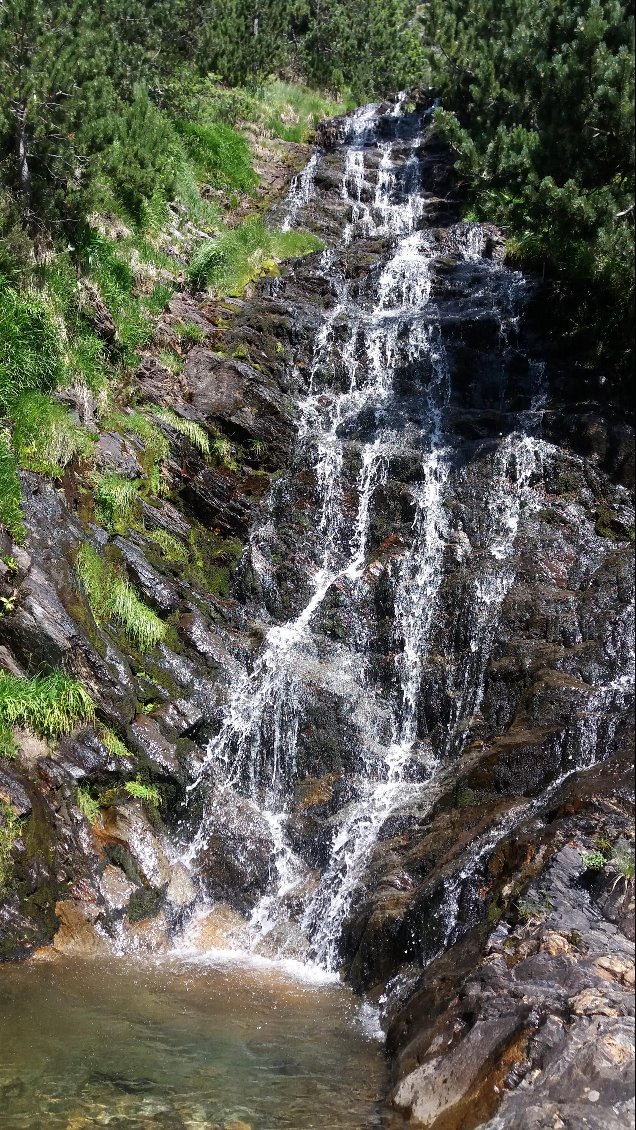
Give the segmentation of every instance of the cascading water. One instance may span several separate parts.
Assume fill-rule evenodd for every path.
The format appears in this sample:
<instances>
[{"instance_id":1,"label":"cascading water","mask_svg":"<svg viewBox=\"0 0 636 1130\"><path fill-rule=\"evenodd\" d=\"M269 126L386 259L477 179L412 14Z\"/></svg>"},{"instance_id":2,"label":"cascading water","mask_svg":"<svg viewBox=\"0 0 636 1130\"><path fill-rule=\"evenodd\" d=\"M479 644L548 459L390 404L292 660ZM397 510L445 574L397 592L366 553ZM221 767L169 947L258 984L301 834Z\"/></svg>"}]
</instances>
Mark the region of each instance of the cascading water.
<instances>
[{"instance_id":1,"label":"cascading water","mask_svg":"<svg viewBox=\"0 0 636 1130\"><path fill-rule=\"evenodd\" d=\"M434 798L438 776L460 755L476 726L503 602L515 579L514 549L520 526L543 506L543 473L557 452L539 436L544 396L541 365L526 360L526 389L518 410L505 415L505 433L473 446L471 459L460 458L463 441L453 427L455 365L448 355L444 322L436 296L440 235L425 219L431 198L421 134L427 116L408 111L405 95L390 110L367 106L350 117L342 147L342 240L314 259L314 276L328 280L331 297L312 326L312 355L294 370L306 388L298 404L298 437L293 472L310 472L314 488L306 600L293 618L271 626L254 665L240 676L192 788L206 789L205 815L184 857L196 871L218 814L240 798L241 819L258 823L269 861L269 879L251 911L252 945L258 948L275 938L274 953L298 952L330 970L339 968L342 926L364 888L374 851L392 815L406 809L426 812ZM297 755L306 719L307 698L317 686L345 697L356 743L342 801L329 816L329 841L319 865L300 851L290 831L294 791L301 776ZM448 227L443 234L454 264L471 273L473 300L495 324L502 365L518 356L517 339L524 280L485 257L488 233L478 224ZM377 548L377 499L391 487L393 466L406 459L410 469L399 503L408 516L405 533ZM484 836L450 885L445 903L445 942L454 935L460 891L515 820L510 814ZM319 201L318 173L328 154L319 149L292 185L282 228L303 222ZM379 553L392 626L384 631L389 673L379 678L374 657L378 649L377 611L370 611L370 576ZM454 625L447 632L445 673L433 689L429 683L439 652L448 577L462 574ZM324 609L340 593L347 595L348 639L325 640ZM573 766L596 758L596 743L587 731L571 738ZM378 249L363 272L351 270L351 255L374 246ZM480 466L480 505L469 506L476 466ZM293 946L288 945L289 905L295 904ZM270 515L262 535L264 560L271 533ZM285 301L286 278L276 280L277 299ZM427 703L437 716L429 726Z\"/></svg>"}]
</instances>

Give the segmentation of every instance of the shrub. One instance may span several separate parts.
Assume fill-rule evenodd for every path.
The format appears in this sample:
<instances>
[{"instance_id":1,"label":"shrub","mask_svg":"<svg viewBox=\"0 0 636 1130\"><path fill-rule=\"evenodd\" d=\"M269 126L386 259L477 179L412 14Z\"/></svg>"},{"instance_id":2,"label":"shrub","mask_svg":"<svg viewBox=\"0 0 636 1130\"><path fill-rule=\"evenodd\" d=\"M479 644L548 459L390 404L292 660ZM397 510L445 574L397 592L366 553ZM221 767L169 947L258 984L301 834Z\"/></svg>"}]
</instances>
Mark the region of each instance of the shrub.
<instances>
[{"instance_id":1,"label":"shrub","mask_svg":"<svg viewBox=\"0 0 636 1130\"><path fill-rule=\"evenodd\" d=\"M90 457L94 447L94 439L85 428L76 423L68 409L45 394L38 392L28 392L21 395L12 406L14 447L19 461L25 468L53 477L61 477L64 468L75 456Z\"/></svg>"},{"instance_id":2,"label":"shrub","mask_svg":"<svg viewBox=\"0 0 636 1130\"><path fill-rule=\"evenodd\" d=\"M142 651L151 649L165 637L166 625L138 596L133 588L117 569L104 560L91 545L85 544L80 550L77 560L78 575L96 621L108 620L121 628L132 643Z\"/></svg>"},{"instance_id":3,"label":"shrub","mask_svg":"<svg viewBox=\"0 0 636 1130\"><path fill-rule=\"evenodd\" d=\"M47 308L38 296L28 291L18 292L10 287L0 293L0 408L6 409L25 390L47 391L55 387L63 374L61 345L59 335Z\"/></svg>"},{"instance_id":4,"label":"shrub","mask_svg":"<svg viewBox=\"0 0 636 1130\"><path fill-rule=\"evenodd\" d=\"M27 726L45 738L56 738L70 731L81 722L91 720L94 715L94 707L92 699L81 683L59 672L27 679L0 670L0 726L5 728L20 725Z\"/></svg>"},{"instance_id":5,"label":"shrub","mask_svg":"<svg viewBox=\"0 0 636 1130\"><path fill-rule=\"evenodd\" d=\"M23 540L25 532L23 523L21 486L18 474L16 457L11 449L8 433L0 433L0 525L4 527L16 543Z\"/></svg>"}]
</instances>

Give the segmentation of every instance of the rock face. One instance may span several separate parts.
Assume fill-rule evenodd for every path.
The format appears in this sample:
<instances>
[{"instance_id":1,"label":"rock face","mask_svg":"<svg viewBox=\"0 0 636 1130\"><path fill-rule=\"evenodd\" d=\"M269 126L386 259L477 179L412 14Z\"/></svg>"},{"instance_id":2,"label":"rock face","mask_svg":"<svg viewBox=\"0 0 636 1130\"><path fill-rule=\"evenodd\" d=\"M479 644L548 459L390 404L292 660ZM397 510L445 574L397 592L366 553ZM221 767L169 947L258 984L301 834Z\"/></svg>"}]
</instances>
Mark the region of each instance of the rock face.
<instances>
[{"instance_id":1,"label":"rock face","mask_svg":"<svg viewBox=\"0 0 636 1130\"><path fill-rule=\"evenodd\" d=\"M138 398L169 439L168 498L141 491L128 527L105 526L76 467L60 487L26 475L27 544L17 553L16 600L1 620L0 664L27 675L61 666L83 680L96 701L97 721L54 746L23 733L16 761L0 762L0 798L18 823L0 915L0 955L12 959L52 940L62 952L166 948L202 899L216 905L192 922L193 949L226 945L321 962L382 1002L391 1062L390 1103L415 1125L446 1129L629 1125L634 906L630 670L633 607L629 427L599 396L602 389L549 335L545 291L504 265L502 234L489 225L463 224L450 159L431 132L427 112L400 104L366 108L323 127L314 159L274 218L314 230L327 245L239 299L175 298L157 329L157 345L179 349L184 324L198 330L177 374L150 353L138 373ZM143 655L119 625L95 617L77 575L77 550L91 543L164 624L163 640ZM100 437L97 456L103 468L140 482L150 457L141 438L123 428ZM78 805L78 786L100 805L92 829Z\"/></svg>"}]
</instances>

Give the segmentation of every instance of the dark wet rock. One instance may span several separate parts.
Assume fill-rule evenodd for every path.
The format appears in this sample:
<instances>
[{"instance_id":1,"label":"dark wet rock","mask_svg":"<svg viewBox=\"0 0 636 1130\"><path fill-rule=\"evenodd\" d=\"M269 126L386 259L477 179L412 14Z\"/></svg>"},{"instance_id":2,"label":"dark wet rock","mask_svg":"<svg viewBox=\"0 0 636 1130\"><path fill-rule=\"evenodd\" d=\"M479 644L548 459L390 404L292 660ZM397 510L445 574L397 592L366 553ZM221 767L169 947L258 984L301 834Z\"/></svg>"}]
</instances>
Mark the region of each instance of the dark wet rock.
<instances>
[{"instance_id":1,"label":"dark wet rock","mask_svg":"<svg viewBox=\"0 0 636 1130\"><path fill-rule=\"evenodd\" d=\"M155 773L163 775L180 775L180 769L175 747L165 738L155 720L150 717L141 715L135 718L130 727L131 740Z\"/></svg>"},{"instance_id":2,"label":"dark wet rock","mask_svg":"<svg viewBox=\"0 0 636 1130\"><path fill-rule=\"evenodd\" d=\"M121 554L127 570L133 582L143 595L148 604L163 615L168 615L175 610L179 602L179 597L175 590L149 563L141 550L128 539L117 537L113 542Z\"/></svg>"},{"instance_id":3,"label":"dark wet rock","mask_svg":"<svg viewBox=\"0 0 636 1130\"><path fill-rule=\"evenodd\" d=\"M266 888L270 874L270 861L274 848L269 826L255 808L238 796L229 793L212 798L206 817L206 838L197 855L196 866L210 898L227 903L242 913L249 911Z\"/></svg>"}]
</instances>

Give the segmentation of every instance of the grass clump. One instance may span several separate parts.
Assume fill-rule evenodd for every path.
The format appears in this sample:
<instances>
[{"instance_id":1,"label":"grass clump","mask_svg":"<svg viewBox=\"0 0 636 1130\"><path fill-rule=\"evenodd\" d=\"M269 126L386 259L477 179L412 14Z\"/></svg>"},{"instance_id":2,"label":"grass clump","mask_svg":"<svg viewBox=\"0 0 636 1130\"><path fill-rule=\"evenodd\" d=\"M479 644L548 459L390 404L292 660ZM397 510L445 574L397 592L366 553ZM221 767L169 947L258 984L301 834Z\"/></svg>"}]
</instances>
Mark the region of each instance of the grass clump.
<instances>
[{"instance_id":1,"label":"grass clump","mask_svg":"<svg viewBox=\"0 0 636 1130\"><path fill-rule=\"evenodd\" d=\"M78 787L76 794L76 800L77 806L90 824L94 825L101 821L101 811L99 803L96 799L92 797L88 789Z\"/></svg>"},{"instance_id":2,"label":"grass clump","mask_svg":"<svg viewBox=\"0 0 636 1130\"><path fill-rule=\"evenodd\" d=\"M158 808L161 802L160 794L157 788L144 783L137 778L137 779L126 782L124 786L125 791L131 796L149 805L154 808Z\"/></svg>"},{"instance_id":3,"label":"grass clump","mask_svg":"<svg viewBox=\"0 0 636 1130\"><path fill-rule=\"evenodd\" d=\"M180 344L186 348L197 344L201 344L205 339L205 333L197 323L193 321L188 320L174 325L173 330Z\"/></svg>"},{"instance_id":4,"label":"grass clump","mask_svg":"<svg viewBox=\"0 0 636 1130\"><path fill-rule=\"evenodd\" d=\"M10 438L7 432L1 432L0 437L0 524L9 534L16 543L23 540L25 534L22 510L22 494L18 471L17 460L10 444Z\"/></svg>"},{"instance_id":5,"label":"grass clump","mask_svg":"<svg viewBox=\"0 0 636 1130\"><path fill-rule=\"evenodd\" d=\"M186 438L198 450L205 455L210 455L210 445L208 436L204 428L198 423L181 416L167 408L154 409L154 415Z\"/></svg>"},{"instance_id":6,"label":"grass clump","mask_svg":"<svg viewBox=\"0 0 636 1130\"><path fill-rule=\"evenodd\" d=\"M76 456L90 458L94 447L94 437L74 420L69 410L46 394L38 392L26 392L17 399L12 407L14 448L20 464L27 469L55 478L61 477L65 466Z\"/></svg>"},{"instance_id":7,"label":"grass clump","mask_svg":"<svg viewBox=\"0 0 636 1130\"><path fill-rule=\"evenodd\" d=\"M98 736L100 741L113 756L121 758L127 758L131 755L124 742L117 736L113 730L104 726L100 728Z\"/></svg>"},{"instance_id":8,"label":"grass clump","mask_svg":"<svg viewBox=\"0 0 636 1130\"><path fill-rule=\"evenodd\" d=\"M243 136L230 126L220 121L197 122L182 120L176 123L177 132L185 150L195 167L197 178L200 182L207 180L212 186L248 193L257 186L259 178L253 168L249 145Z\"/></svg>"},{"instance_id":9,"label":"grass clump","mask_svg":"<svg viewBox=\"0 0 636 1130\"><path fill-rule=\"evenodd\" d=\"M308 233L298 232L272 232L259 217L249 217L235 228L227 230L216 239L202 244L194 254L188 273L191 283L198 288L210 287L220 294L240 296L248 284L262 274L271 273L276 269L276 264L286 258L303 256L321 248L322 244L318 237Z\"/></svg>"},{"instance_id":10,"label":"grass clump","mask_svg":"<svg viewBox=\"0 0 636 1130\"><path fill-rule=\"evenodd\" d=\"M14 759L17 755L18 750L11 727L6 725L0 725L0 759L4 758L8 760Z\"/></svg>"},{"instance_id":11,"label":"grass clump","mask_svg":"<svg viewBox=\"0 0 636 1130\"><path fill-rule=\"evenodd\" d=\"M166 636L166 624L138 596L132 586L117 569L104 560L91 545L85 544L80 550L77 560L77 569L82 586L86 594L96 622L108 621L121 628L130 641L141 651L149 650L158 644Z\"/></svg>"},{"instance_id":12,"label":"grass clump","mask_svg":"<svg viewBox=\"0 0 636 1130\"><path fill-rule=\"evenodd\" d=\"M288 83L278 80L272 80L261 88L260 95L262 102L264 121L266 128L277 137L290 142L302 143L308 141L321 120L341 114L344 108L343 103L327 97L317 91L301 85Z\"/></svg>"},{"instance_id":13,"label":"grass clump","mask_svg":"<svg viewBox=\"0 0 636 1130\"><path fill-rule=\"evenodd\" d=\"M54 388L63 375L61 343L59 333L44 302L33 292L7 288L0 292L0 409L6 410L20 394L26 391L47 391Z\"/></svg>"},{"instance_id":14,"label":"grass clump","mask_svg":"<svg viewBox=\"0 0 636 1130\"><path fill-rule=\"evenodd\" d=\"M166 531L158 529L153 531L148 531L146 535L149 539L157 544L160 549L162 554L168 562L174 564L185 563L189 560L189 555L188 551L180 541Z\"/></svg>"},{"instance_id":15,"label":"grass clump","mask_svg":"<svg viewBox=\"0 0 636 1130\"><path fill-rule=\"evenodd\" d=\"M107 472L96 477L94 497L97 518L102 525L111 532L120 533L125 533L134 514L139 498L138 487L137 483L114 472Z\"/></svg>"},{"instance_id":16,"label":"grass clump","mask_svg":"<svg viewBox=\"0 0 636 1130\"><path fill-rule=\"evenodd\" d=\"M56 738L70 731L82 721L90 721L94 715L94 705L90 696L81 683L59 672L27 679L0 670L0 726L4 729L18 725L27 726L44 738Z\"/></svg>"},{"instance_id":17,"label":"grass clump","mask_svg":"<svg viewBox=\"0 0 636 1130\"><path fill-rule=\"evenodd\" d=\"M9 804L0 799L0 894L4 889L11 870L12 862L12 850L19 836L20 822Z\"/></svg>"}]
</instances>

